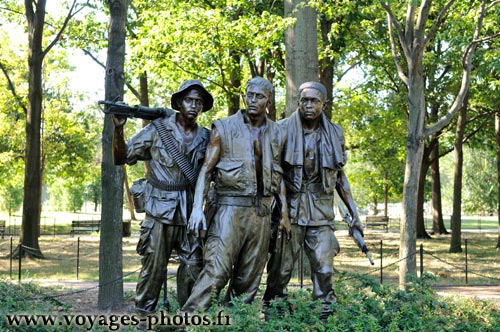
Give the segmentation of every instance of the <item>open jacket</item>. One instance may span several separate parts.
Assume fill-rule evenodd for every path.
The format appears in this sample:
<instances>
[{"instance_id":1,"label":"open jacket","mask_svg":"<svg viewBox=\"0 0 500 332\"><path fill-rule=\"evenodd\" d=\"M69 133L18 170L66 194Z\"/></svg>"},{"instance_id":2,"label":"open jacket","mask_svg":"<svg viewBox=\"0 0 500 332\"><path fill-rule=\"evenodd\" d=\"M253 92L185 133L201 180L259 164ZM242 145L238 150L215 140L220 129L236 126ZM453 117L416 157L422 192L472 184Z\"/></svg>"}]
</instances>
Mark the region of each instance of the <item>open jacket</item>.
<instances>
[{"instance_id":1,"label":"open jacket","mask_svg":"<svg viewBox=\"0 0 500 332\"><path fill-rule=\"evenodd\" d=\"M252 141L251 134L248 127L244 122L244 118L243 111L241 110L235 114L226 118L214 121L213 125L217 130L221 138L221 154L220 159L216 167L216 174L217 178L216 185L217 194L223 196L257 196L257 181L254 160L254 149L252 145ZM281 153L283 144L283 134L280 128L272 121L266 118L266 123L262 129L262 136L261 136L262 148L263 196L270 196L279 193L282 176L282 168L280 164Z\"/></svg>"}]
</instances>

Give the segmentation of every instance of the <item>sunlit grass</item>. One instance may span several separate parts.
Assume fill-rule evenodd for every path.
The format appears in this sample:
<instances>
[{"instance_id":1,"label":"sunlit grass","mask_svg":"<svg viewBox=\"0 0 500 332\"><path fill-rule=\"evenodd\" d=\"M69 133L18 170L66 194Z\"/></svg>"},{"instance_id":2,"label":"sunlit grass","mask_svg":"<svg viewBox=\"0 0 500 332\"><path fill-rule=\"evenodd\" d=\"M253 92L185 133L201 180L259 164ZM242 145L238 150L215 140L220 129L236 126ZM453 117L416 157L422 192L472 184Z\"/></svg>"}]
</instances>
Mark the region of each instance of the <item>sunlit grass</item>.
<instances>
[{"instance_id":1,"label":"sunlit grass","mask_svg":"<svg viewBox=\"0 0 500 332\"><path fill-rule=\"evenodd\" d=\"M494 227L497 217L481 217L481 225L489 227L469 231L476 224L479 217L463 219L462 246L463 253L449 253L451 235L434 235L428 240L418 240L416 258L418 275L420 275L420 244L424 246L423 271L439 277L435 284L465 285L467 277L467 283L471 285L500 284L500 266L499 253L495 247L499 236ZM45 259L24 259L22 263L21 278L25 280L47 279L52 280L76 280L78 244L78 237L80 242L78 280L87 281L97 281L99 274L99 233L81 234L73 236L68 235L71 220L84 219L99 219L100 215L90 213L84 214L58 213L50 214L45 220L55 220L56 230L66 230L63 235L51 232L39 238L40 246ZM391 219L390 231L386 232L382 229L367 229L364 237L375 265L370 265L366 257L350 238L342 221L337 221L337 235L341 248L339 255L334 260L334 266L337 272L335 278L343 278L343 272L355 272L369 275L385 284L396 285L398 281L399 259L399 221ZM132 236L123 238L123 274L125 282L135 282L141 265L139 256L135 250L137 242L140 221L132 221ZM9 253L11 237L7 235L0 242L0 278L11 278ZM292 286L310 284L309 264L305 254L303 260L304 271L302 281L297 269L291 282ZM12 279L18 279L18 260L13 260L12 265ZM467 276L465 270L465 239L467 239ZM170 273L176 269L178 263L174 261L169 264ZM13 247L17 246L18 236L12 236Z\"/></svg>"}]
</instances>

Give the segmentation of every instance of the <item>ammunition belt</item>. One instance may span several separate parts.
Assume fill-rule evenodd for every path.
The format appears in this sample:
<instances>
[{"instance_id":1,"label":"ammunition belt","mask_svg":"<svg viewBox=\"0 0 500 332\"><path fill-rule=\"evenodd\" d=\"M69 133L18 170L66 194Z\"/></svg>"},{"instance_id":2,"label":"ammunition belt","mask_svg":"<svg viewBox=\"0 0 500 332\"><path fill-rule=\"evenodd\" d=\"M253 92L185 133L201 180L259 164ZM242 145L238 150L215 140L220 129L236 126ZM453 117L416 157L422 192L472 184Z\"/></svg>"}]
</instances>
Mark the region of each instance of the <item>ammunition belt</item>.
<instances>
[{"instance_id":1,"label":"ammunition belt","mask_svg":"<svg viewBox=\"0 0 500 332\"><path fill-rule=\"evenodd\" d=\"M192 187L191 186L189 182L168 182L159 180L154 177L155 176L150 176L147 181L154 187L162 190L169 191L180 191L187 190Z\"/></svg>"}]
</instances>

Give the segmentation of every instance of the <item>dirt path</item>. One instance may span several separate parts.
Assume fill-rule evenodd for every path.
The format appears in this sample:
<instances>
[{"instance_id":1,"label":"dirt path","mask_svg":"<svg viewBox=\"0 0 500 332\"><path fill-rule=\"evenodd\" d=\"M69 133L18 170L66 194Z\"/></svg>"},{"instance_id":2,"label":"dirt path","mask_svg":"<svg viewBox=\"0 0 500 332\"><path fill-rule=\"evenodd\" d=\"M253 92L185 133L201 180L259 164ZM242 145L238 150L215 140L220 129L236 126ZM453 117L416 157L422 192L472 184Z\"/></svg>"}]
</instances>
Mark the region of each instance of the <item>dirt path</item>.
<instances>
[{"instance_id":1,"label":"dirt path","mask_svg":"<svg viewBox=\"0 0 500 332\"><path fill-rule=\"evenodd\" d=\"M475 297L479 299L493 302L500 306L500 286L496 285L489 286L438 286L432 287L438 294L448 296L466 296Z\"/></svg>"},{"instance_id":2,"label":"dirt path","mask_svg":"<svg viewBox=\"0 0 500 332\"><path fill-rule=\"evenodd\" d=\"M98 300L98 283L91 281L62 281L46 280L35 282L44 287L56 287L61 289L58 293L58 300L64 303L68 303L72 305L71 311L75 313L96 314L102 314L101 310L99 310L97 306ZM125 306L117 312L112 312L115 314L129 314L134 312L134 304L132 298L125 298ZM123 284L124 292L135 292L136 282L126 282Z\"/></svg>"}]
</instances>

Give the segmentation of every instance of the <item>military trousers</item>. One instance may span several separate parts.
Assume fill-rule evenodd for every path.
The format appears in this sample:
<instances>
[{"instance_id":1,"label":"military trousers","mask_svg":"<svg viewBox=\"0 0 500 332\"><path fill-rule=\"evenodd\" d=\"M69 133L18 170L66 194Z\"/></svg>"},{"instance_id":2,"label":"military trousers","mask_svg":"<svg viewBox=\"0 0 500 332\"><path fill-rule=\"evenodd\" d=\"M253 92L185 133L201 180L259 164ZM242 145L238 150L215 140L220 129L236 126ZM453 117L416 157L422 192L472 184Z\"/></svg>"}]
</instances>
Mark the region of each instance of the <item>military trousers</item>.
<instances>
[{"instance_id":1,"label":"military trousers","mask_svg":"<svg viewBox=\"0 0 500 332\"><path fill-rule=\"evenodd\" d=\"M260 206L240 206L220 205L208 232L204 250L204 266L195 284L191 295L181 310L190 313L207 311L211 305L214 296L218 298L221 291L229 281L229 285L224 301L227 306L237 297L246 303L252 302L258 289L266 262L270 235L270 221L269 208Z\"/></svg>"},{"instance_id":2,"label":"military trousers","mask_svg":"<svg viewBox=\"0 0 500 332\"><path fill-rule=\"evenodd\" d=\"M141 234L137 247L137 251L142 257L142 267L136 289L135 307L137 311L144 313L150 313L155 311L163 283L167 275L167 265L172 253L173 248L177 252L180 262L177 272L177 299L180 305L184 304L188 297L202 267L202 249L198 239L193 236L187 234L187 226L165 224L155 219L150 216L146 216L145 220L141 224Z\"/></svg>"},{"instance_id":3,"label":"military trousers","mask_svg":"<svg viewBox=\"0 0 500 332\"><path fill-rule=\"evenodd\" d=\"M321 315L323 319L332 313L330 307L336 300L335 294L333 288L333 258L339 251L339 244L335 236L333 225L317 226L301 226L296 224L292 224L292 233L290 241L283 239L279 240L269 259L267 267L267 277L266 288L263 300L265 306L269 305L270 301L280 299L286 300L288 295L287 290L287 286L291 278L294 266L298 258L301 248L303 248L309 261L311 269L311 278L313 286L312 296L313 300L321 300L323 307Z\"/></svg>"}]
</instances>

